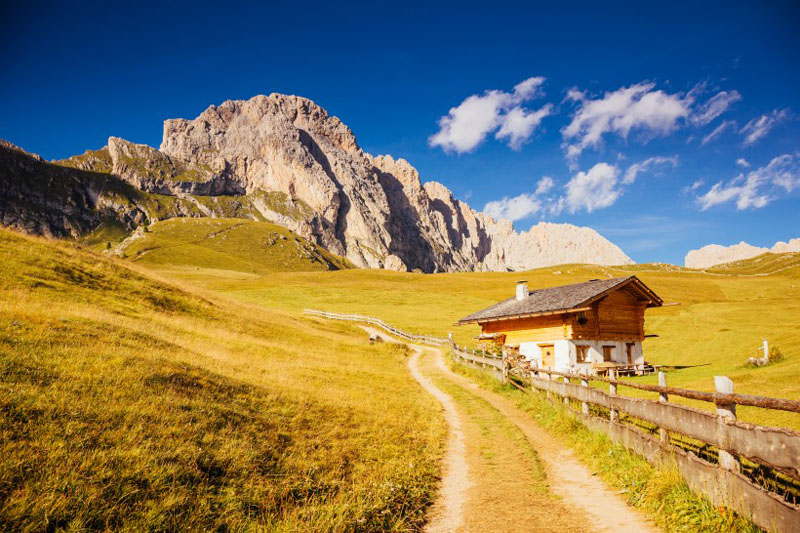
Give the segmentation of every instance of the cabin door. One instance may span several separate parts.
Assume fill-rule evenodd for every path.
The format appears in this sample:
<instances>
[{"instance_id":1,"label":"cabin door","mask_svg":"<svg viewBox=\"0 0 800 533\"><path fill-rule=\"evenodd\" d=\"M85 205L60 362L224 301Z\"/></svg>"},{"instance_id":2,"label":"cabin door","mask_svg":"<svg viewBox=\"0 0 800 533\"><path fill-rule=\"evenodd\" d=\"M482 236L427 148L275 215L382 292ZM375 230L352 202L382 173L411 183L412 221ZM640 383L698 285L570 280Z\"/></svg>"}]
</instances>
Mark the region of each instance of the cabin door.
<instances>
[{"instance_id":1,"label":"cabin door","mask_svg":"<svg viewBox=\"0 0 800 533\"><path fill-rule=\"evenodd\" d=\"M632 367L634 358L633 355L635 345L634 343L627 343L626 345L627 359L627 364Z\"/></svg>"},{"instance_id":2,"label":"cabin door","mask_svg":"<svg viewBox=\"0 0 800 533\"><path fill-rule=\"evenodd\" d=\"M555 367L554 352L554 344L547 344L545 345L540 345L541 354L542 358L542 366L554 368Z\"/></svg>"}]
</instances>

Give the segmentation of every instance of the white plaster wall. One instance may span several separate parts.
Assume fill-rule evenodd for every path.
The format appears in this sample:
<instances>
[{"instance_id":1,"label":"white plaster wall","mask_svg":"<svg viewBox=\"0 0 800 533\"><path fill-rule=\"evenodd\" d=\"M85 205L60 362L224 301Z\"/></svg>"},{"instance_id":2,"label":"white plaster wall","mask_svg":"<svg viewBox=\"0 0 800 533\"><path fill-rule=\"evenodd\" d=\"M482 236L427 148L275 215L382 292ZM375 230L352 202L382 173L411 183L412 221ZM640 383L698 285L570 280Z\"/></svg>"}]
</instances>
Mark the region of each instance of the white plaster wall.
<instances>
[{"instance_id":1,"label":"white plaster wall","mask_svg":"<svg viewBox=\"0 0 800 533\"><path fill-rule=\"evenodd\" d=\"M552 341L525 342L520 344L520 354L533 364L537 366L542 366L541 351L539 344L554 344L554 350L555 370L562 371L570 369L580 371L585 368L591 368L592 363L599 363L603 361L602 346L615 345L614 362L627 365L626 341L589 341L555 340ZM642 344L640 341L634 341L633 364L639 365L644 363ZM589 347L586 363L577 363L577 345L585 345Z\"/></svg>"},{"instance_id":2,"label":"white plaster wall","mask_svg":"<svg viewBox=\"0 0 800 533\"><path fill-rule=\"evenodd\" d=\"M535 362L537 366L541 366L541 350L536 342L521 342L519 348L521 356L522 354L528 361Z\"/></svg>"},{"instance_id":3,"label":"white plaster wall","mask_svg":"<svg viewBox=\"0 0 800 533\"><path fill-rule=\"evenodd\" d=\"M565 371L570 368L571 361L570 356L570 346L571 342L568 340L559 340L554 342L555 358L555 370L560 371Z\"/></svg>"},{"instance_id":4,"label":"white plaster wall","mask_svg":"<svg viewBox=\"0 0 800 533\"><path fill-rule=\"evenodd\" d=\"M526 342L520 343L519 351L529 361L537 366L542 366L542 358L540 344L552 344L554 347L554 370L562 371L570 368L570 362L574 360L574 354L570 352L571 346L571 342L568 340L561 340ZM571 350L574 352L574 346Z\"/></svg>"}]
</instances>

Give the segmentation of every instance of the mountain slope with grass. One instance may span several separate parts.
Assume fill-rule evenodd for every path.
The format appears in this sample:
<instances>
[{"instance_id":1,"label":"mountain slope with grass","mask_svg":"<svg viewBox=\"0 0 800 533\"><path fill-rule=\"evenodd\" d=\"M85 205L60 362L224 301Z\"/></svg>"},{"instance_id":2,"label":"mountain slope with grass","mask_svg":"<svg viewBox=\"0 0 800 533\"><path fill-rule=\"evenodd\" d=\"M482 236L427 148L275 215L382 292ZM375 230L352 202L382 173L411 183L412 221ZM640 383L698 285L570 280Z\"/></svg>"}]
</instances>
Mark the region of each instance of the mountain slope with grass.
<instances>
[{"instance_id":1,"label":"mountain slope with grass","mask_svg":"<svg viewBox=\"0 0 800 533\"><path fill-rule=\"evenodd\" d=\"M181 218L162 221L138 231L112 248L111 253L145 265L166 266L258 274L281 271L302 271L335 270L353 267L347 260L329 253L321 247L310 243L283 227L275 224L238 219Z\"/></svg>"},{"instance_id":2,"label":"mountain slope with grass","mask_svg":"<svg viewBox=\"0 0 800 533\"><path fill-rule=\"evenodd\" d=\"M444 432L434 400L421 393L405 370L406 350L396 345L371 345L349 325L317 323L164 282L135 264L125 263L71 246L0 230L0 523L14 530L271 530L275 531L412 530L418 527L435 490Z\"/></svg>"}]
</instances>

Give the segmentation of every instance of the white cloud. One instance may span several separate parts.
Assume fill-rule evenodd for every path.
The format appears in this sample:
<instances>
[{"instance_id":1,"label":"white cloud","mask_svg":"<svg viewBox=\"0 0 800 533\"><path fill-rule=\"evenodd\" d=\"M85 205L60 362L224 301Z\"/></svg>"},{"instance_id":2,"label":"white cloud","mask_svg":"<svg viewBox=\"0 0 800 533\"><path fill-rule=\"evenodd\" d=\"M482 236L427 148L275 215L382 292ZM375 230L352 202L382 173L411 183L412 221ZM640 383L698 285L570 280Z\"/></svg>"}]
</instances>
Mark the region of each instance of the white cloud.
<instances>
[{"instance_id":1,"label":"white cloud","mask_svg":"<svg viewBox=\"0 0 800 533\"><path fill-rule=\"evenodd\" d=\"M543 96L543 92L541 91L541 87L546 79L543 77L531 77L517 84L514 88L514 97L520 101Z\"/></svg>"},{"instance_id":2,"label":"white cloud","mask_svg":"<svg viewBox=\"0 0 800 533\"><path fill-rule=\"evenodd\" d=\"M787 119L789 115L788 110L773 110L772 113L763 115L759 118L750 120L739 132L745 136L743 143L744 146L749 146L755 143L762 138L767 135L772 128L781 122Z\"/></svg>"},{"instance_id":3,"label":"white cloud","mask_svg":"<svg viewBox=\"0 0 800 533\"><path fill-rule=\"evenodd\" d=\"M751 171L746 174L740 174L727 182L721 181L716 183L704 194L698 197L701 209L705 210L716 205L734 201L738 210L753 209L764 207L779 194L781 189L788 193L800 186L800 162L797 155L785 154L774 158L765 166Z\"/></svg>"},{"instance_id":4,"label":"white cloud","mask_svg":"<svg viewBox=\"0 0 800 533\"><path fill-rule=\"evenodd\" d=\"M579 102L579 106L573 115L570 123L561 130L568 158L575 159L585 148L601 146L604 134L614 133L626 139L632 130L640 131L649 136L667 135L677 128L679 119L689 117L692 100L677 94L668 94L660 90L654 90L655 83L641 83L605 93L603 97L593 100L587 98L585 94L575 89L569 91L567 99Z\"/></svg>"},{"instance_id":5,"label":"white cloud","mask_svg":"<svg viewBox=\"0 0 800 533\"><path fill-rule=\"evenodd\" d=\"M537 195L541 195L546 193L550 191L554 187L555 183L553 179L548 176L544 176L538 181L537 186L535 193Z\"/></svg>"},{"instance_id":6,"label":"white cloud","mask_svg":"<svg viewBox=\"0 0 800 533\"><path fill-rule=\"evenodd\" d=\"M445 151L463 153L473 150L493 131L497 130L495 137L499 140L506 140L513 149L518 149L532 134L544 118L552 112L552 104L547 104L534 112L521 106L526 101L541 96L541 86L546 79L542 77L531 77L516 85L513 92L494 90L486 91L483 95L471 95L456 107L450 109L448 115L441 117L438 122L439 131L428 139L431 147L441 146Z\"/></svg>"},{"instance_id":7,"label":"white cloud","mask_svg":"<svg viewBox=\"0 0 800 533\"><path fill-rule=\"evenodd\" d=\"M571 213L583 209L590 213L594 210L607 207L613 204L623 192L618 186L619 168L607 163L598 163L586 172L581 171L571 178L567 185L566 203Z\"/></svg>"},{"instance_id":8,"label":"white cloud","mask_svg":"<svg viewBox=\"0 0 800 533\"><path fill-rule=\"evenodd\" d=\"M674 167L678 166L678 157L676 156L667 157L659 156L651 157L640 162L632 164L626 171L622 181L623 184L630 184L634 182L638 174L642 172L654 171L658 172L660 167L667 165Z\"/></svg>"},{"instance_id":9,"label":"white cloud","mask_svg":"<svg viewBox=\"0 0 800 533\"><path fill-rule=\"evenodd\" d=\"M743 168L748 168L750 167L750 163L744 158L739 158L735 161L737 165Z\"/></svg>"},{"instance_id":10,"label":"white cloud","mask_svg":"<svg viewBox=\"0 0 800 533\"><path fill-rule=\"evenodd\" d=\"M694 181L691 185L683 187L681 190L682 194L689 194L694 192L700 188L704 183L704 179L699 179Z\"/></svg>"},{"instance_id":11,"label":"white cloud","mask_svg":"<svg viewBox=\"0 0 800 533\"><path fill-rule=\"evenodd\" d=\"M723 134L726 130L731 129L735 132L737 125L735 121L729 120L731 121L724 121L702 139L701 144L704 146L710 142L716 139Z\"/></svg>"},{"instance_id":12,"label":"white cloud","mask_svg":"<svg viewBox=\"0 0 800 533\"><path fill-rule=\"evenodd\" d=\"M678 166L678 156L667 157L659 156L649 158L629 166L622 180L620 180L621 171L619 166L603 162L596 164L587 171L577 172L564 187L566 193L562 195L550 194L556 186L555 179L545 175L539 180L534 193L524 193L514 197L507 197L487 203L482 211L496 219L506 219L513 222L536 214L556 216L566 209L573 213L583 210L589 213L613 205L624 192L626 186L634 182L637 176L643 172L658 173L665 165ZM690 190L693 191L699 187L699 183Z\"/></svg>"},{"instance_id":13,"label":"white cloud","mask_svg":"<svg viewBox=\"0 0 800 533\"><path fill-rule=\"evenodd\" d=\"M541 123L542 119L550 114L552 109L552 105L548 103L537 111L528 112L523 107L515 107L508 111L501 121L501 126L494 137L499 140L507 138L509 146L513 149L518 150L522 145L532 134L536 127Z\"/></svg>"},{"instance_id":14,"label":"white cloud","mask_svg":"<svg viewBox=\"0 0 800 533\"><path fill-rule=\"evenodd\" d=\"M692 123L699 126L707 125L723 113L734 103L743 99L738 91L733 90L731 91L722 91L717 94L704 103L698 106L691 118Z\"/></svg>"},{"instance_id":15,"label":"white cloud","mask_svg":"<svg viewBox=\"0 0 800 533\"><path fill-rule=\"evenodd\" d=\"M555 185L554 180L548 176L543 176L538 182L534 193L523 193L514 197L503 197L502 199L488 202L482 211L496 219L506 219L513 222L519 220L527 218L544 210L542 202L539 197L551 191ZM555 214L553 206L559 202L551 198L546 200L550 207L547 209L551 214Z\"/></svg>"},{"instance_id":16,"label":"white cloud","mask_svg":"<svg viewBox=\"0 0 800 533\"><path fill-rule=\"evenodd\" d=\"M512 221L512 222L526 218L540 211L542 206L540 201L536 198L535 194L524 193L514 197L504 197L500 200L488 202L484 207L483 212L498 220L505 219Z\"/></svg>"}]
</instances>

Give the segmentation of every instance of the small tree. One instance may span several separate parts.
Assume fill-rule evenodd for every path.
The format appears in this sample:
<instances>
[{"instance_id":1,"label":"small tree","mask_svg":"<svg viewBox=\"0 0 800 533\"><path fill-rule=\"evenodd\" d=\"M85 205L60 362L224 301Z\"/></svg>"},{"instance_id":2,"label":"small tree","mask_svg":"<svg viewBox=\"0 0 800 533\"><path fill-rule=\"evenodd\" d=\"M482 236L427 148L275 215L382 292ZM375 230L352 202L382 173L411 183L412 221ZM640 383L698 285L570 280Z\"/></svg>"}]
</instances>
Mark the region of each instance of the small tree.
<instances>
[{"instance_id":1,"label":"small tree","mask_svg":"<svg viewBox=\"0 0 800 533\"><path fill-rule=\"evenodd\" d=\"M112 246L111 243L112 242L107 242L106 245L106 250L110 250Z\"/></svg>"}]
</instances>

